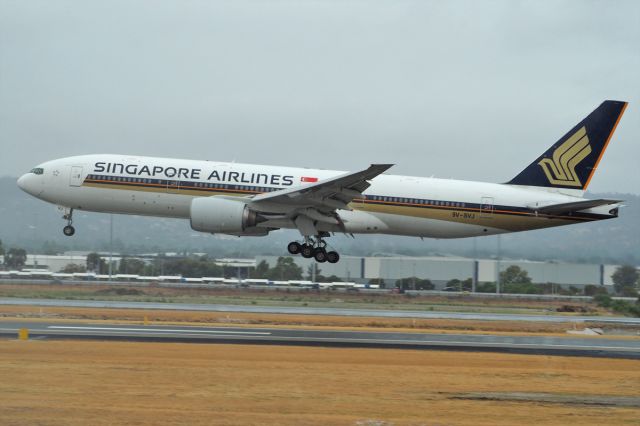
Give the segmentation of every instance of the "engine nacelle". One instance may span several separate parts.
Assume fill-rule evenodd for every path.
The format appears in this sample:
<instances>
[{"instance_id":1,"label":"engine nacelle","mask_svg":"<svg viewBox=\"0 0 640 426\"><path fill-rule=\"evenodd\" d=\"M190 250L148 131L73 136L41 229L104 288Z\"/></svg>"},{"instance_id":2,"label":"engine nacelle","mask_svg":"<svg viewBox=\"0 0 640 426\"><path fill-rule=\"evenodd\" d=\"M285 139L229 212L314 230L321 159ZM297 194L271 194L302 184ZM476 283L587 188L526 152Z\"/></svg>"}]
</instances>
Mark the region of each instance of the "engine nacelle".
<instances>
[{"instance_id":1,"label":"engine nacelle","mask_svg":"<svg viewBox=\"0 0 640 426\"><path fill-rule=\"evenodd\" d=\"M265 219L261 217L254 211L250 210L244 202L227 199L213 196L214 197L200 197L192 200L190 212L191 229L202 232L241 235L245 234L250 235L256 235L256 230L254 227Z\"/></svg>"}]
</instances>

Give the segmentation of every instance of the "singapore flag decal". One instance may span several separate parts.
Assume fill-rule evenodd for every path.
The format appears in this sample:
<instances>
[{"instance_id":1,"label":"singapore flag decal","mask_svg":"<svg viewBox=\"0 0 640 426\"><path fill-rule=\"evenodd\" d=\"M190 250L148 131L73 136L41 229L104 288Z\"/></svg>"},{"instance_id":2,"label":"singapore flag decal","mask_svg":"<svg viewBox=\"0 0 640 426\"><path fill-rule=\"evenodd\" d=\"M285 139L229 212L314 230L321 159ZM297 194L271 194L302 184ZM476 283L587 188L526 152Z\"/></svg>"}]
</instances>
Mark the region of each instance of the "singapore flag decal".
<instances>
[{"instance_id":1,"label":"singapore flag decal","mask_svg":"<svg viewBox=\"0 0 640 426\"><path fill-rule=\"evenodd\" d=\"M311 183L319 181L317 177L308 177L305 176L301 177L301 182L306 183Z\"/></svg>"}]
</instances>

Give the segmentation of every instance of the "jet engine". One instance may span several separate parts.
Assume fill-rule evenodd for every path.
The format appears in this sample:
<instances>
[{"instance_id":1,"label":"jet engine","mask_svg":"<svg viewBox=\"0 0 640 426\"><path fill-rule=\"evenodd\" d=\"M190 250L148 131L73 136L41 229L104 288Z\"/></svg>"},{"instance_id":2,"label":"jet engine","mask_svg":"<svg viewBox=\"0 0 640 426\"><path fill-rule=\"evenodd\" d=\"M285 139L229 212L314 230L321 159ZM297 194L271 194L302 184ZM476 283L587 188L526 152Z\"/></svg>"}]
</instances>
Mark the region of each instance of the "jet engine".
<instances>
[{"instance_id":1,"label":"jet engine","mask_svg":"<svg viewBox=\"0 0 640 426\"><path fill-rule=\"evenodd\" d=\"M202 197L194 198L191 203L190 214L191 229L202 232L237 235L266 235L269 230L264 228L264 230L255 228L257 224L267 220L251 209L243 202L214 196L212 197Z\"/></svg>"}]
</instances>

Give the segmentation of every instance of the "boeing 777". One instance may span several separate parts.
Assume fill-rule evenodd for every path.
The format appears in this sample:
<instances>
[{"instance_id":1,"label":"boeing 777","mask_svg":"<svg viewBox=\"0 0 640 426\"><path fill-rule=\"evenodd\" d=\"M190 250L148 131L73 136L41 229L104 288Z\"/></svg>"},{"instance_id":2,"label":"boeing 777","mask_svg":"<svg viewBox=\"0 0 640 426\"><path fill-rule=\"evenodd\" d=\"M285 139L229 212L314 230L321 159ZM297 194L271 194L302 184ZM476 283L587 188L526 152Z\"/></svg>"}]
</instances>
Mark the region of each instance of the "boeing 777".
<instances>
[{"instance_id":1,"label":"boeing 777","mask_svg":"<svg viewBox=\"0 0 640 426\"><path fill-rule=\"evenodd\" d=\"M74 210L190 219L191 229L202 232L240 236L265 236L271 231L283 228L298 229L301 239L288 244L288 251L321 262L338 262L339 253L327 250L326 239L333 233L362 234L386 234L438 238L457 238L499 234L601 220L617 217L621 200L587 199L583 197L627 104L619 101L605 101L512 180L502 184L391 175L384 174L392 164L373 164L364 170L349 172L286 167L106 154L75 156L44 162L18 179L18 186L31 195L62 207L67 224L62 232L71 237L75 232L72 222Z\"/></svg>"}]
</instances>

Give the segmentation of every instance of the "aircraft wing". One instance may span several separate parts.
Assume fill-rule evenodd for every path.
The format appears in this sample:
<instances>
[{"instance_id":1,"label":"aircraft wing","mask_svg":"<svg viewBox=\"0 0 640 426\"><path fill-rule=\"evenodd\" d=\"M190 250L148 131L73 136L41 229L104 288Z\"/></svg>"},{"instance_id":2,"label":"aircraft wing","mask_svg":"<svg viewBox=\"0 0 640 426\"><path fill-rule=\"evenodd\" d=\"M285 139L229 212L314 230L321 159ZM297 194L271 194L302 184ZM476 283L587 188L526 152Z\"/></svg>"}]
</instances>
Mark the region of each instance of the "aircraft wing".
<instances>
[{"instance_id":1,"label":"aircraft wing","mask_svg":"<svg viewBox=\"0 0 640 426\"><path fill-rule=\"evenodd\" d=\"M616 204L622 202L621 200L596 199L594 200L588 200L573 202L549 205L534 209L538 212L548 214L562 214L584 210L605 205Z\"/></svg>"},{"instance_id":2,"label":"aircraft wing","mask_svg":"<svg viewBox=\"0 0 640 426\"><path fill-rule=\"evenodd\" d=\"M366 169L356 172L352 172L315 182L273 192L260 194L252 198L251 204L256 205L263 203L276 203L296 209L301 208L310 208L325 214L330 213L338 209L350 209L346 206L354 199L362 196L362 194L370 185L369 181L390 168L393 164L373 164Z\"/></svg>"}]
</instances>

